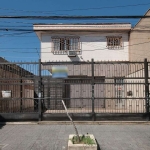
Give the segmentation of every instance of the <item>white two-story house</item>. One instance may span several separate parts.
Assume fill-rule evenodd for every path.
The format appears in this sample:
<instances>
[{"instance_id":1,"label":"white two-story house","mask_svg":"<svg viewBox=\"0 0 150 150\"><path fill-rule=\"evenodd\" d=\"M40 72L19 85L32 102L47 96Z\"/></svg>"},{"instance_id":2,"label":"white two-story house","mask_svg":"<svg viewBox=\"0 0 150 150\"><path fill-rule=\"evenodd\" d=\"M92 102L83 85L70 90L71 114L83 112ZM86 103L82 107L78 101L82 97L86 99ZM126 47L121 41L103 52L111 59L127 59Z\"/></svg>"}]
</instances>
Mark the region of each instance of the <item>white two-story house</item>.
<instances>
[{"instance_id":1,"label":"white two-story house","mask_svg":"<svg viewBox=\"0 0 150 150\"><path fill-rule=\"evenodd\" d=\"M131 29L131 24L129 23L116 23L98 24L94 23L96 24L34 24L34 30L39 38L41 42L41 61L43 62L54 61L91 61L92 57L95 61L128 61L129 59L129 33Z\"/></svg>"},{"instance_id":2,"label":"white two-story house","mask_svg":"<svg viewBox=\"0 0 150 150\"><path fill-rule=\"evenodd\" d=\"M75 61L79 61L90 62L92 58L95 61L129 61L129 36L131 28L131 23L106 23L100 24L94 23L92 24L34 24L33 26L34 30L41 42L41 62ZM71 83L68 85L67 84L65 88L66 97L71 98L76 98L83 97L89 98L90 101L84 99L81 105L80 101L75 103L79 106L84 106L89 105L91 101L91 95L89 94L91 91L91 84L86 79L83 81L79 80L80 85L71 85L73 83L76 81L66 81ZM121 77L126 75L119 67L117 72L113 72L114 65L108 67L101 65L95 65L94 71L94 75L98 77L104 77L103 79L97 78L98 82L119 82L110 80L105 81L105 77L116 77L120 76ZM101 84L95 86L95 97L100 97L100 100L96 99L95 102L95 106L100 107L107 107L108 102L104 102L103 97L112 97L116 94L114 86L112 89L112 86ZM68 66L68 75L76 77L79 76L84 76L91 77L91 65L86 65L82 65ZM42 66L42 69L48 69L51 73L51 66ZM72 100L70 103L70 107L74 107L74 103ZM83 85L83 83L87 82L88 85ZM118 81L122 81L122 77L121 80ZM122 89L122 93L124 92Z\"/></svg>"}]
</instances>

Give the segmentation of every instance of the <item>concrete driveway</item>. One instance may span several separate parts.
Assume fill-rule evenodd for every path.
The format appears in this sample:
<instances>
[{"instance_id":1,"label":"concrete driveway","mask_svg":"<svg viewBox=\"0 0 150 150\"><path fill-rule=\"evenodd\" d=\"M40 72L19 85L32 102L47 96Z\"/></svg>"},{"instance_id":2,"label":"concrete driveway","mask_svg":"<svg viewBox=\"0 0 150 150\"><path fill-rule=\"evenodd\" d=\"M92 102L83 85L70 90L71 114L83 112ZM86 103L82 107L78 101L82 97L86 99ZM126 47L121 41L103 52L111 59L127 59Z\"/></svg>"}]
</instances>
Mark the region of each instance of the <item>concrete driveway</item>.
<instances>
[{"instance_id":1,"label":"concrete driveway","mask_svg":"<svg viewBox=\"0 0 150 150\"><path fill-rule=\"evenodd\" d=\"M69 135L70 134L75 133L74 129L72 125L68 125L66 124L62 125L58 124L39 124L41 125L35 124L26 124L16 125L18 124L10 125L0 125L0 146L2 150L66 150L67 148L67 143ZM78 128L79 133L83 134L88 133L94 134L95 137L100 146L100 150L150 150L150 125L140 124L134 124L106 125L93 125L79 124L81 125L77 125L77 130Z\"/></svg>"}]
</instances>

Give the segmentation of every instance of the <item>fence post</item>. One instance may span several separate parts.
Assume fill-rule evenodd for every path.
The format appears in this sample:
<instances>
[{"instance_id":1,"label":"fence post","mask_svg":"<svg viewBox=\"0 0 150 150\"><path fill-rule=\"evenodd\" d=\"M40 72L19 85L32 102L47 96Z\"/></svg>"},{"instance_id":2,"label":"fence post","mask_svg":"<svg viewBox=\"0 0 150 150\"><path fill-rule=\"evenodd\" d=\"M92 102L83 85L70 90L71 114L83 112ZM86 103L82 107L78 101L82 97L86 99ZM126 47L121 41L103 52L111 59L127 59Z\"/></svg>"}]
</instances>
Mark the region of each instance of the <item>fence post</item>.
<instances>
[{"instance_id":1,"label":"fence post","mask_svg":"<svg viewBox=\"0 0 150 150\"><path fill-rule=\"evenodd\" d=\"M92 59L91 62L92 62L91 66L92 76L92 81L91 86L92 84L92 99L91 97L92 103L92 120L95 121L96 117L95 119L96 115L95 117L94 103L94 98L95 100L94 93L94 59Z\"/></svg>"},{"instance_id":2,"label":"fence post","mask_svg":"<svg viewBox=\"0 0 150 150\"><path fill-rule=\"evenodd\" d=\"M41 102L41 91L42 87L40 86L42 86L41 82L42 84L41 77L41 59L39 59L39 75L38 88L38 109L39 117L39 121L43 120L42 119L42 115Z\"/></svg>"},{"instance_id":3,"label":"fence post","mask_svg":"<svg viewBox=\"0 0 150 150\"><path fill-rule=\"evenodd\" d=\"M149 89L148 76L148 64L147 59L144 59L144 67L145 81L145 97L146 107L146 111L149 115Z\"/></svg>"}]
</instances>

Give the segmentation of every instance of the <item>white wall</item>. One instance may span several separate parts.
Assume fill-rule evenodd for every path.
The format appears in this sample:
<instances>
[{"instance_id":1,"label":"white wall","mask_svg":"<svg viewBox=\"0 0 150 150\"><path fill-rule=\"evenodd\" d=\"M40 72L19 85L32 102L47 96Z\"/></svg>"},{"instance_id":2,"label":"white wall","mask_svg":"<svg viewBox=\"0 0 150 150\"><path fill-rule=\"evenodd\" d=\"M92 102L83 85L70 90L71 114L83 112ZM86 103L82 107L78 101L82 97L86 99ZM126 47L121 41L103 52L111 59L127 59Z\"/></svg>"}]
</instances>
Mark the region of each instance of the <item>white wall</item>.
<instances>
[{"instance_id":1,"label":"white wall","mask_svg":"<svg viewBox=\"0 0 150 150\"><path fill-rule=\"evenodd\" d=\"M95 61L118 61L116 60L123 61L127 61L129 60L128 49L128 44L129 46L128 39L128 33L85 33L73 33L69 32L69 34L62 33L60 34L42 34L41 43L41 58L42 62L49 61L87 61L88 59L90 62L93 57ZM69 57L66 55L55 55L51 52L52 48L51 50L52 45L51 36L68 36L70 35L79 36L80 38L82 54L77 57ZM114 49L114 50L106 48L107 43L106 36L122 36L122 39L124 47L120 49ZM82 59L81 57L82 55Z\"/></svg>"}]
</instances>

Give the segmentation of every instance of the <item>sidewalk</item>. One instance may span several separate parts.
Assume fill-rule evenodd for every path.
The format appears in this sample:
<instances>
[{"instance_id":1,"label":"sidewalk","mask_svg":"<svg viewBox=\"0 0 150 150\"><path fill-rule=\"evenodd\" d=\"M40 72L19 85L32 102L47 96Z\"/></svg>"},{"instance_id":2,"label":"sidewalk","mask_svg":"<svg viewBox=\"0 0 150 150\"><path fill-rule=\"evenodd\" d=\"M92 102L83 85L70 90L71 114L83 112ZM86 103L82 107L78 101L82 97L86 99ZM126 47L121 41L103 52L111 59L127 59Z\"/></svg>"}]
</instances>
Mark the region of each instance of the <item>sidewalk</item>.
<instances>
[{"instance_id":1,"label":"sidewalk","mask_svg":"<svg viewBox=\"0 0 150 150\"><path fill-rule=\"evenodd\" d=\"M69 134L75 133L72 125L68 125L66 124L62 125L58 124L59 125L53 124L23 124L18 125L16 124L12 125L9 124L5 125L0 125L0 147L3 147L2 150L67 150L67 143ZM88 133L92 133L95 137L100 146L100 150L150 150L150 125L140 124L128 125L130 124L110 125L87 125L83 124L79 125L78 123L77 127L78 131L83 134Z\"/></svg>"}]
</instances>

